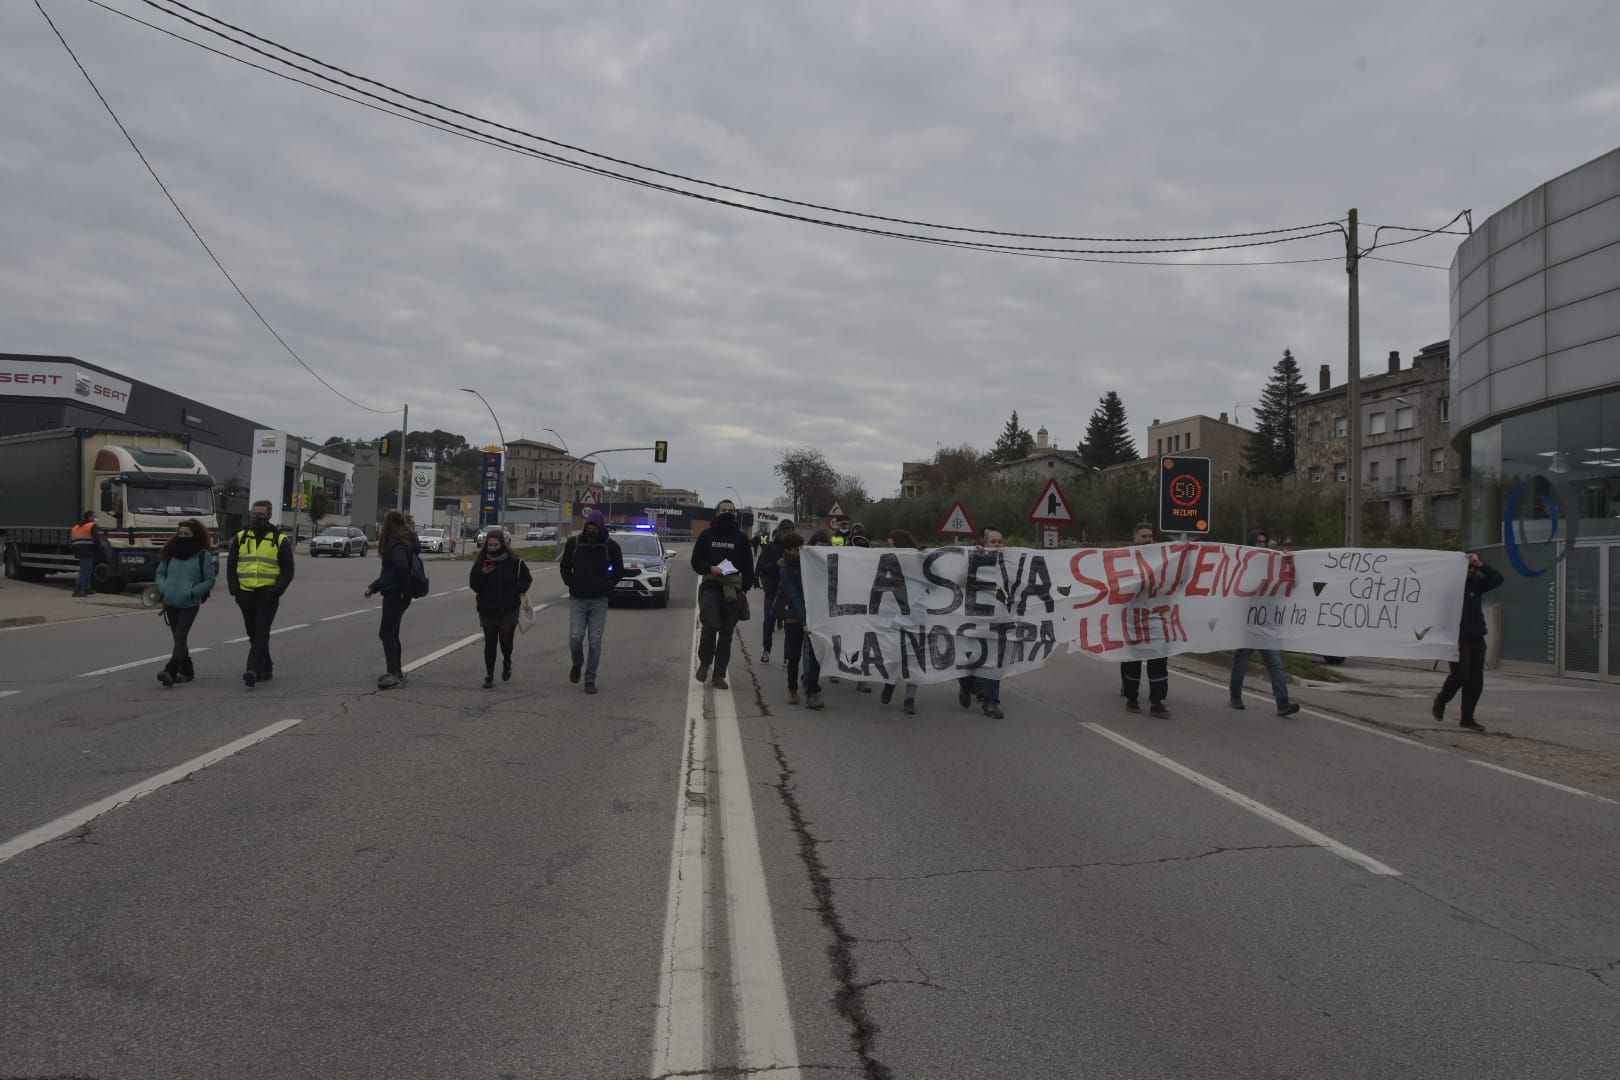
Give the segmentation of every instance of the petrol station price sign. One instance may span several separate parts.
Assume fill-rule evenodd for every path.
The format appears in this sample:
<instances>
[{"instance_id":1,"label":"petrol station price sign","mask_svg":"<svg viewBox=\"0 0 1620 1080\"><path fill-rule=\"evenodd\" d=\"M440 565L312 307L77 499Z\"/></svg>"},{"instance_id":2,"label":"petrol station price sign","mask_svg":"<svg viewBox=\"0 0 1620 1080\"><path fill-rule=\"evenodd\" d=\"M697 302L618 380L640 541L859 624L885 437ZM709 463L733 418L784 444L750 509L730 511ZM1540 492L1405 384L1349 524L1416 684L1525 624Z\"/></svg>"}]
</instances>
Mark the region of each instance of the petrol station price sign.
<instances>
[{"instance_id":1,"label":"petrol station price sign","mask_svg":"<svg viewBox=\"0 0 1620 1080\"><path fill-rule=\"evenodd\" d=\"M1160 459L1159 482L1159 527L1162 532L1205 535L1211 531L1210 459L1205 457L1166 456Z\"/></svg>"}]
</instances>

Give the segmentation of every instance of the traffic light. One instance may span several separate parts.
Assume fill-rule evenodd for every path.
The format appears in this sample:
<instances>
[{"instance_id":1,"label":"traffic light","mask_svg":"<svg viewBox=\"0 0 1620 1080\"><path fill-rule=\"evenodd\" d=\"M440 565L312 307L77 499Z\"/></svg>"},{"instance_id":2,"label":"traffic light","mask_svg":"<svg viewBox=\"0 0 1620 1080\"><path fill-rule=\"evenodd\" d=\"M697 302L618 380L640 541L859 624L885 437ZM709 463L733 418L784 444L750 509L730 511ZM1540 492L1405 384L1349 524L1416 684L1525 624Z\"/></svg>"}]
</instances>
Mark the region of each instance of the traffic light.
<instances>
[{"instance_id":1,"label":"traffic light","mask_svg":"<svg viewBox=\"0 0 1620 1080\"><path fill-rule=\"evenodd\" d=\"M390 457L392 440L390 436L384 436L380 439L378 448L380 457L385 458Z\"/></svg>"},{"instance_id":2,"label":"traffic light","mask_svg":"<svg viewBox=\"0 0 1620 1080\"><path fill-rule=\"evenodd\" d=\"M657 440L655 443L655 463L667 463L668 453L668 442L664 440Z\"/></svg>"}]
</instances>

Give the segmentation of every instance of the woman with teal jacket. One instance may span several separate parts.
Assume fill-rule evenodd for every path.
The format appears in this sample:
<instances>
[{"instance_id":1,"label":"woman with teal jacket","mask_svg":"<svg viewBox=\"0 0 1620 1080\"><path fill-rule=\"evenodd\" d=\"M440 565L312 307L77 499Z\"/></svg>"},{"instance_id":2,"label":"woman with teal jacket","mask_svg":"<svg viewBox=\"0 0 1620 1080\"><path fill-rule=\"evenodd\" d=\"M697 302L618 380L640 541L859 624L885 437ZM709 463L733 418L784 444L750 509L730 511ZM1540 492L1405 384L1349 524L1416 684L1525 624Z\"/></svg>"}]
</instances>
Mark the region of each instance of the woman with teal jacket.
<instances>
[{"instance_id":1,"label":"woman with teal jacket","mask_svg":"<svg viewBox=\"0 0 1620 1080\"><path fill-rule=\"evenodd\" d=\"M188 635L202 604L206 601L215 583L217 569L210 536L206 526L198 519L188 519L178 524L175 535L162 548L155 581L161 592L165 620L171 629L174 645L170 662L156 677L165 687L191 681L195 674L187 643Z\"/></svg>"}]
</instances>

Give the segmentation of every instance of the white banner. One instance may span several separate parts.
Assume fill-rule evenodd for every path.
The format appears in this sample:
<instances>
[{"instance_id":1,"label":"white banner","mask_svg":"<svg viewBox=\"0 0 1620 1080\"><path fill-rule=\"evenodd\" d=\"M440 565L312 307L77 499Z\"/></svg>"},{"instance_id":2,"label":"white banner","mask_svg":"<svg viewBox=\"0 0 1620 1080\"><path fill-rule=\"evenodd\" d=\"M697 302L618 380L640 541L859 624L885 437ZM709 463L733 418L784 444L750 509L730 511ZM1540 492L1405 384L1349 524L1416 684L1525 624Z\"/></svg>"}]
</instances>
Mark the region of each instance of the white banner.
<instances>
[{"instance_id":1,"label":"white banner","mask_svg":"<svg viewBox=\"0 0 1620 1080\"><path fill-rule=\"evenodd\" d=\"M942 682L968 674L1000 679L1044 665L1060 644L1110 662L1247 647L1330 655L1455 660L1466 574L1466 558L1462 553L1399 549L1322 549L1293 552L1193 541L1120 548L1061 551L948 547L928 551L814 547L800 549L808 624L817 656L829 673L879 681Z\"/></svg>"},{"instance_id":2,"label":"white banner","mask_svg":"<svg viewBox=\"0 0 1620 1080\"><path fill-rule=\"evenodd\" d=\"M59 398L73 400L122 415L126 412L132 388L131 384L96 371L66 363L49 361L9 360L0 363L0 396L18 396Z\"/></svg>"},{"instance_id":3,"label":"white banner","mask_svg":"<svg viewBox=\"0 0 1620 1080\"><path fill-rule=\"evenodd\" d=\"M288 458L287 453L289 439L286 432L260 429L254 432L249 484L249 502L268 501L271 505L271 522L280 525L284 500L286 496Z\"/></svg>"},{"instance_id":4,"label":"white banner","mask_svg":"<svg viewBox=\"0 0 1620 1080\"><path fill-rule=\"evenodd\" d=\"M411 481L408 512L417 527L423 528L431 526L433 522L434 497L436 488L436 464L431 462L412 462Z\"/></svg>"}]
</instances>

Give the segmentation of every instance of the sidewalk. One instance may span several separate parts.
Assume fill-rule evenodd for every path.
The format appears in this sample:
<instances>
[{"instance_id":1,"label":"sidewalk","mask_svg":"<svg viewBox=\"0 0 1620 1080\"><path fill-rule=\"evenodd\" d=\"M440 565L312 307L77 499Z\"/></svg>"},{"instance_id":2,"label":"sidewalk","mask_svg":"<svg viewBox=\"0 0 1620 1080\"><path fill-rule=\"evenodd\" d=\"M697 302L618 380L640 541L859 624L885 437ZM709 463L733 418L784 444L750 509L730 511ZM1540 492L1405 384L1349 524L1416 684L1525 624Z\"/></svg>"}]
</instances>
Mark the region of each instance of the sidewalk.
<instances>
[{"instance_id":1,"label":"sidewalk","mask_svg":"<svg viewBox=\"0 0 1620 1080\"><path fill-rule=\"evenodd\" d=\"M1293 697L1303 706L1365 722L1431 745L1440 745L1620 799L1620 684L1488 670L1476 718L1488 729L1483 736L1458 728L1460 697L1448 704L1445 724L1436 723L1428 711L1449 670L1445 663L1352 658L1333 668L1343 682L1291 679ZM1225 684L1231 668L1225 658L1185 654L1172 658L1171 667ZM1244 696L1251 710L1269 703L1269 687L1263 673L1250 670Z\"/></svg>"},{"instance_id":2,"label":"sidewalk","mask_svg":"<svg viewBox=\"0 0 1620 1080\"><path fill-rule=\"evenodd\" d=\"M57 575L37 583L0 579L0 629L101 617L142 611L138 589L132 589L120 595L94 594L86 599L72 597L73 580L71 575Z\"/></svg>"}]
</instances>

